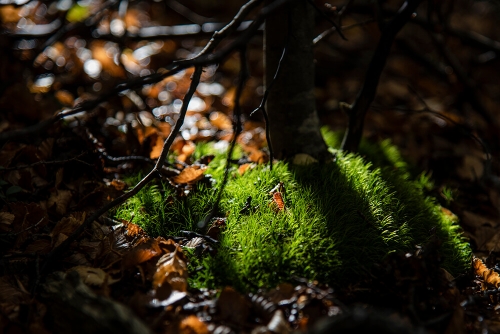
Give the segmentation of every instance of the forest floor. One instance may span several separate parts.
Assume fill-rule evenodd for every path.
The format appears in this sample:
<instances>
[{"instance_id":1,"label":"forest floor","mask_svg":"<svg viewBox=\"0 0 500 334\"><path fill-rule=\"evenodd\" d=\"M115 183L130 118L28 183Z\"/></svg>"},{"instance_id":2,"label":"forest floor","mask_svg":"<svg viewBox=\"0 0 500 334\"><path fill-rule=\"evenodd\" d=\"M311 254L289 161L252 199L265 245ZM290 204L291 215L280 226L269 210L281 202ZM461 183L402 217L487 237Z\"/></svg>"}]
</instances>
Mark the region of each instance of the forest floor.
<instances>
[{"instance_id":1,"label":"forest floor","mask_svg":"<svg viewBox=\"0 0 500 334\"><path fill-rule=\"evenodd\" d=\"M71 116L40 131L9 138L9 131L26 129L47 120L57 112L101 96L117 84L150 73L176 59L196 54L207 42L206 38L185 37L150 41L113 39L105 30L115 16L113 8L107 9L96 34L80 29L70 30L40 53L30 41L11 33L19 28L20 17L40 25L50 23L52 14L40 14L41 2L36 5L1 6L0 65L0 135L4 135L0 155L0 333L104 332L115 333L271 333L351 331L379 328L381 332L408 333L424 330L433 333L500 332L499 268L500 244L500 94L498 41L491 50L455 33L440 44L463 68L428 46L430 38L416 25L402 31L387 62L374 103L366 118L364 138L375 143L388 138L397 146L416 174L426 171L435 184L427 192L452 215L456 215L475 255L469 272L455 278L441 268L439 255L432 243L404 254L391 254L357 283L336 289L297 277L287 283L245 294L226 286L216 290L189 288L186 258L179 246L203 241L203 253L217 248L194 230L171 237L151 237L135 224L116 220L112 211L83 226L88 216L131 188L125 179L150 170L173 126L191 81L192 70L187 70L154 84L108 96L93 109ZM200 176L196 172L182 181L178 177L192 167L196 142L213 142L226 149L234 132L231 118L239 66L239 56L233 55L218 66L207 67L189 107L185 122L171 149L176 158L161 174L181 195L188 196ZM317 46L317 107L322 123L337 131L345 130L348 118L340 111L339 102L352 102L363 81L363 73L378 37L376 22L345 31L348 42L334 36ZM261 37L249 42L248 57L251 75L241 100L245 127L238 141L248 159L239 168L268 162L264 123L259 115L249 116L263 98ZM466 3L449 16L454 28L463 31L473 30L499 41L500 33L494 29L499 9L491 2ZM171 26L186 22L181 16L164 17L157 14L159 3L138 2L130 7L123 19L127 27L145 26L154 21ZM362 11L343 20L345 27L370 18ZM158 285L159 274L169 278L169 284ZM229 19L237 8L225 8ZM328 28L328 21L317 28Z\"/></svg>"}]
</instances>

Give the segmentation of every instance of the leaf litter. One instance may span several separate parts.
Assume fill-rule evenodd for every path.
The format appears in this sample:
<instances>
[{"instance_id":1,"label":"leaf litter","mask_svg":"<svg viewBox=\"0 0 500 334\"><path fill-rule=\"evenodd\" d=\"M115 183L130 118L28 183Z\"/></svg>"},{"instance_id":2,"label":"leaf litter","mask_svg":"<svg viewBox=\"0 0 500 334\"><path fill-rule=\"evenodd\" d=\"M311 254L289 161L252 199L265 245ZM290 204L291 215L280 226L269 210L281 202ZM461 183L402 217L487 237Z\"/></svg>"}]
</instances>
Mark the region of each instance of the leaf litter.
<instances>
[{"instance_id":1,"label":"leaf litter","mask_svg":"<svg viewBox=\"0 0 500 334\"><path fill-rule=\"evenodd\" d=\"M449 208L461 218L465 230L475 244L478 257L473 260L470 277L451 277L439 269L439 256L426 248L402 255L391 255L371 273L373 280L338 291L321 284L300 279L251 294L243 294L229 287L217 291L189 289L187 282L187 260L182 247L197 247L205 243L204 237L151 238L137 225L126 221L110 224L109 217L96 221L69 248L50 276L39 277L39 265L52 250L66 240L83 222L87 214L128 190L124 178L127 172L140 170L147 162L143 159L113 160L108 157L138 157L157 158L176 118L176 106L187 90L192 72L188 70L175 77L144 88L137 100L132 93L111 99L85 116L68 121L68 127L56 125L43 137L9 141L0 149L1 178L0 245L0 332L33 332L70 331L75 322L81 324L80 333L97 329L121 332L216 333L246 332L259 333L289 333L293 330L304 331L319 327L323 317L329 316L331 323L325 325L344 330L343 319L354 324L357 314L376 321L383 316L397 318L397 325L404 329L416 323L436 332L481 331L485 325L499 329L498 222L498 187L475 183L487 170L482 162L484 153L465 136L458 135L460 128L453 124L443 125L442 120L433 116L402 115L399 110L387 110L383 116L376 110L368 115L367 136L372 139L388 133L412 161L424 168L434 169L434 179L459 185L461 195ZM90 43L75 35L43 51L35 60L35 77L42 67L56 78L48 87L16 80L1 96L0 105L10 116L0 118L0 130L21 128L30 122L42 122L61 106L71 106L96 96L135 71L150 70L149 65L137 59L131 50L146 46L134 42L121 54L115 43L98 41ZM225 88L216 94L198 92L199 105L188 112L186 125L172 147L176 159L169 164L169 180L185 196L203 178L207 162L193 163L195 143L213 141L226 145L232 134L231 112L234 90L226 77L217 78L208 70L205 74L206 85L223 83ZM247 161L238 165L239 174L269 160L263 124L255 119L246 123L238 142L245 153ZM337 102L324 97L344 98L353 84L349 74L339 73L335 80L318 89L319 108L328 109ZM0 7L3 29L15 29L20 14L35 24L47 23L34 6L16 7L8 5ZM411 98L399 81L387 80L378 87L383 97L374 108ZM173 51L186 47L181 42L163 41L149 46L160 51L148 58L151 62L164 63L175 59ZM21 61L35 57L20 47L14 61L0 71L1 78L23 78ZM152 25L151 16L135 8L130 8L124 19L129 28ZM109 79L97 81L86 69L83 53L101 64L102 75ZM465 122L463 117L449 111L449 105L428 101L429 105L461 124ZM225 226L224 217L213 220L207 234L216 241ZM388 70L403 68L418 71L409 60L389 59ZM233 57L223 65L222 72L229 77L237 72L237 60ZM284 210L283 193L271 194L278 211ZM442 89L437 83L429 84L423 79L419 84L427 90ZM395 311L381 314L378 308L388 306ZM111 25L111 15L103 18L103 27ZM309 157L300 156L296 159L303 164L309 163ZM38 285L43 292L33 295L31 289ZM88 89L74 89L70 86L81 83ZM397 313L406 314L411 320L398 318ZM471 123L478 122L476 115L469 115ZM122 66L114 60L124 57ZM451 173L442 166L452 166ZM98 327L85 327L94 322ZM59 89L68 83L68 90ZM416 72L412 77L423 77Z\"/></svg>"}]
</instances>

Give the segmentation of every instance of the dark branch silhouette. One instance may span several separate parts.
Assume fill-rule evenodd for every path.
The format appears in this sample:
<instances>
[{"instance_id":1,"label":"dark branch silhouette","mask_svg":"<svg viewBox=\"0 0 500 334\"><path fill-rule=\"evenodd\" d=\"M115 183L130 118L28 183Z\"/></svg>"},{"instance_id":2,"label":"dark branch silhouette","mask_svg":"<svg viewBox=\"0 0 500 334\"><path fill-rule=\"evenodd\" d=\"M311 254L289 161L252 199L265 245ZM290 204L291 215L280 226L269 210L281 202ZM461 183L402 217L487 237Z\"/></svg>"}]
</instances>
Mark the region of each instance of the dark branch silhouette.
<instances>
[{"instance_id":1,"label":"dark branch silhouette","mask_svg":"<svg viewBox=\"0 0 500 334\"><path fill-rule=\"evenodd\" d=\"M343 108L347 113L349 117L349 124L342 143L342 149L353 152L357 151L362 135L365 115L369 108L376 94L377 87L394 39L403 26L408 22L422 0L408 0L403 4L398 13L384 28L377 47L368 67L363 85L354 102L352 105L343 104Z\"/></svg>"},{"instance_id":2,"label":"dark branch silhouette","mask_svg":"<svg viewBox=\"0 0 500 334\"><path fill-rule=\"evenodd\" d=\"M131 89L139 88L145 85L156 83L185 69L195 66L206 66L219 63L228 57L232 52L241 48L246 45L263 23L266 17L276 11L284 4L292 0L278 0L263 8L261 10L257 17L249 27L243 31L239 37L216 52L213 52L220 42L236 30L244 19L262 0L252 0L242 7L238 13L228 25L221 30L216 32L203 50L194 58L174 62L165 69L150 75L130 80L117 85L110 91L97 97L96 99L84 102L71 109L65 110L58 113L52 117L32 126L17 130L0 133L0 143L45 131L47 128L66 117L82 112L86 112L93 109L103 102L123 91Z\"/></svg>"}]
</instances>

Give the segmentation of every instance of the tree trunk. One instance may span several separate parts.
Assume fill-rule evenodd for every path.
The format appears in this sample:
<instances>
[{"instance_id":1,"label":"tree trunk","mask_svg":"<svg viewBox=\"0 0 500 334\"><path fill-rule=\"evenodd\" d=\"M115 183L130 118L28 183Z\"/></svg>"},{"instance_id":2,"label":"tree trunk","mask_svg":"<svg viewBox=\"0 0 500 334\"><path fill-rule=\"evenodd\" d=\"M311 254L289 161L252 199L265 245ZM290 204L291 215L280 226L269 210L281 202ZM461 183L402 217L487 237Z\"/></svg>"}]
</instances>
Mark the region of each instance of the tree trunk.
<instances>
[{"instance_id":1,"label":"tree trunk","mask_svg":"<svg viewBox=\"0 0 500 334\"><path fill-rule=\"evenodd\" d=\"M264 44L265 62L265 81L266 89L271 84L276 72L285 45L287 45L286 53L282 62L280 72L269 93L266 108L269 116L271 144L276 158L281 159L293 158L296 154L305 153L320 161L324 161L330 155L320 132L320 125L315 105L314 88L314 62L312 45L314 22L313 8L304 0L297 0L290 3L282 10L268 17L265 24Z\"/></svg>"}]
</instances>

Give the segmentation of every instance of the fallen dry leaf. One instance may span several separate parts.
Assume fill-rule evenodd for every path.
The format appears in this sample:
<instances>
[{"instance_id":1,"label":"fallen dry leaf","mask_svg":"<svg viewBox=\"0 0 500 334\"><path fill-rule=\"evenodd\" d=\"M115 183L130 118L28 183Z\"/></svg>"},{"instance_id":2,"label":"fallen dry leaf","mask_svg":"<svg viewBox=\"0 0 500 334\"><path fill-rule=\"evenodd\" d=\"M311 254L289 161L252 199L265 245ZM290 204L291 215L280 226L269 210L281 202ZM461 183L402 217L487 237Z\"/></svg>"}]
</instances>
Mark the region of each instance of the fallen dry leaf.
<instances>
[{"instance_id":1,"label":"fallen dry leaf","mask_svg":"<svg viewBox=\"0 0 500 334\"><path fill-rule=\"evenodd\" d=\"M51 196L49 198L47 202L48 208L55 207L56 214L63 215L66 213L69 204L72 198L72 194L71 191L67 190L56 190L52 192L51 191Z\"/></svg>"},{"instance_id":2,"label":"fallen dry leaf","mask_svg":"<svg viewBox=\"0 0 500 334\"><path fill-rule=\"evenodd\" d=\"M125 189L127 185L126 184L124 181L117 179L115 179L111 181L110 185L114 187L117 191L121 191Z\"/></svg>"},{"instance_id":3,"label":"fallen dry leaf","mask_svg":"<svg viewBox=\"0 0 500 334\"><path fill-rule=\"evenodd\" d=\"M168 283L171 285L174 290L183 291L183 292L187 291L187 278L188 274L187 269L187 264L181 259L179 254L182 254L182 251L177 247L173 253L166 254L161 257L158 261L157 265L157 269L153 277L153 287L156 289L160 288L163 284Z\"/></svg>"},{"instance_id":4,"label":"fallen dry leaf","mask_svg":"<svg viewBox=\"0 0 500 334\"><path fill-rule=\"evenodd\" d=\"M207 168L203 166L193 165L194 166L189 166L182 170L180 174L172 178L171 179L173 183L178 184L194 184L203 178L203 174L206 169Z\"/></svg>"},{"instance_id":5,"label":"fallen dry leaf","mask_svg":"<svg viewBox=\"0 0 500 334\"><path fill-rule=\"evenodd\" d=\"M246 163L241 165L238 167L238 172L241 176L242 175L253 165L250 163Z\"/></svg>"},{"instance_id":6,"label":"fallen dry leaf","mask_svg":"<svg viewBox=\"0 0 500 334\"><path fill-rule=\"evenodd\" d=\"M209 120L212 125L220 130L231 130L232 128L232 123L230 118L222 112L215 111L211 113L210 112Z\"/></svg>"},{"instance_id":7,"label":"fallen dry leaf","mask_svg":"<svg viewBox=\"0 0 500 334\"><path fill-rule=\"evenodd\" d=\"M55 139L54 138L49 138L45 140L38 146L38 151L37 155L41 160L45 160L49 159L52 155L53 146L55 141Z\"/></svg>"},{"instance_id":8,"label":"fallen dry leaf","mask_svg":"<svg viewBox=\"0 0 500 334\"><path fill-rule=\"evenodd\" d=\"M60 220L53 229L51 233L52 237L56 237L60 234L63 234L67 236L69 235L76 229L84 222L86 216L86 212L74 212L69 217L65 217Z\"/></svg>"},{"instance_id":9,"label":"fallen dry leaf","mask_svg":"<svg viewBox=\"0 0 500 334\"><path fill-rule=\"evenodd\" d=\"M14 221L15 215L11 213L5 212L0 212L0 224L5 225L3 226L7 226L9 225Z\"/></svg>"},{"instance_id":10,"label":"fallen dry leaf","mask_svg":"<svg viewBox=\"0 0 500 334\"><path fill-rule=\"evenodd\" d=\"M183 147L182 146L181 152L177 158L177 160L184 162L186 162L189 157L194 153L196 146L192 141L187 141Z\"/></svg>"},{"instance_id":11,"label":"fallen dry leaf","mask_svg":"<svg viewBox=\"0 0 500 334\"><path fill-rule=\"evenodd\" d=\"M136 246L129 252L125 256L123 260L123 266L126 268L131 268L137 265L147 261L156 256L161 255L162 251L159 246L157 240L149 238L142 242Z\"/></svg>"},{"instance_id":12,"label":"fallen dry leaf","mask_svg":"<svg viewBox=\"0 0 500 334\"><path fill-rule=\"evenodd\" d=\"M160 156L163 149L164 143L164 141L162 137L160 136L156 136L156 139L155 139L150 152L150 159L158 159Z\"/></svg>"},{"instance_id":13,"label":"fallen dry leaf","mask_svg":"<svg viewBox=\"0 0 500 334\"><path fill-rule=\"evenodd\" d=\"M112 284L118 281L117 279L113 279L103 270L99 268L96 268L84 266L76 266L70 269L71 270L76 271L80 276L83 282L88 285L100 287L104 284Z\"/></svg>"},{"instance_id":14,"label":"fallen dry leaf","mask_svg":"<svg viewBox=\"0 0 500 334\"><path fill-rule=\"evenodd\" d=\"M500 277L498 273L491 269L488 269L481 259L477 258L473 258L473 265L474 271L476 275L482 277L483 280L485 284L485 286L483 286L483 290L487 288L487 285L494 286L498 288L500 285Z\"/></svg>"}]
</instances>

